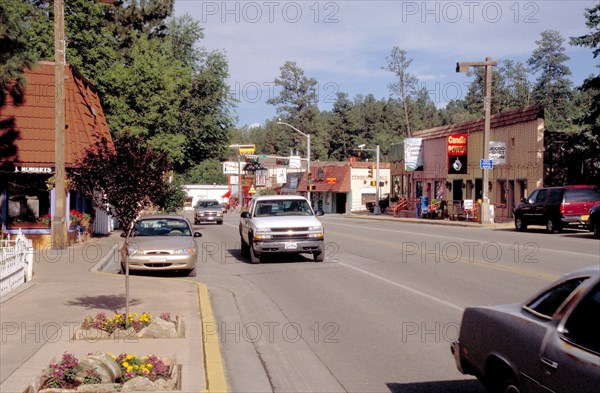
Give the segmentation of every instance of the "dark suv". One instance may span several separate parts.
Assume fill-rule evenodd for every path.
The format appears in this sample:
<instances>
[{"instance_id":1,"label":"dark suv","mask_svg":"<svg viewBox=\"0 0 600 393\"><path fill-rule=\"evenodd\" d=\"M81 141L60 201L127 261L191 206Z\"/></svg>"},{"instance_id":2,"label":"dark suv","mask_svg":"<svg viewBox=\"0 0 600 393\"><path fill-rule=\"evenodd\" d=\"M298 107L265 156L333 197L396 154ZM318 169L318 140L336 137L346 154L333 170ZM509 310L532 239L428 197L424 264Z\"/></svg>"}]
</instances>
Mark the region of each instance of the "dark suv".
<instances>
[{"instance_id":1,"label":"dark suv","mask_svg":"<svg viewBox=\"0 0 600 393\"><path fill-rule=\"evenodd\" d=\"M585 185L573 185L575 186L552 187L542 188L534 190L528 198L523 200L514 210L515 226L516 230L521 231L526 230L528 225L545 225L547 230L551 233L560 230L568 225L580 225L585 226L588 219L590 209L594 206L600 204L600 192L597 187Z\"/></svg>"}]
</instances>

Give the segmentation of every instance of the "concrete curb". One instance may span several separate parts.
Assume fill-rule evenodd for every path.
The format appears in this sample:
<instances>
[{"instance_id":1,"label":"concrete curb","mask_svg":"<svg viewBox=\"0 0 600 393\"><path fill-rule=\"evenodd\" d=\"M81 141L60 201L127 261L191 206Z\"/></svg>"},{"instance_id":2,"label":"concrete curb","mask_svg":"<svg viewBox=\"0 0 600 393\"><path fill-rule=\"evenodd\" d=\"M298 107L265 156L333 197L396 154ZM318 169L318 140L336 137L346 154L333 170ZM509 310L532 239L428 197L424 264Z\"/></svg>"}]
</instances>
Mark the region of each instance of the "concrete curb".
<instances>
[{"instance_id":1,"label":"concrete curb","mask_svg":"<svg viewBox=\"0 0 600 393\"><path fill-rule=\"evenodd\" d=\"M481 228L511 228L515 225L511 222L490 224L483 224L472 222L439 220L431 219L422 219L412 218L396 217L388 215L381 215L377 216L373 215L370 216L366 215L347 213L342 216L349 218L369 220L390 221L394 221L411 223L450 226L460 227Z\"/></svg>"},{"instance_id":2,"label":"concrete curb","mask_svg":"<svg viewBox=\"0 0 600 393\"><path fill-rule=\"evenodd\" d=\"M118 254L119 244L114 244L104 257L102 257L90 270L90 272L95 273L110 273L103 271L111 262L113 262Z\"/></svg>"},{"instance_id":3,"label":"concrete curb","mask_svg":"<svg viewBox=\"0 0 600 393\"><path fill-rule=\"evenodd\" d=\"M217 335L207 335L204 327L209 324L217 325L213 313L207 286L205 284L197 282L198 294L202 323L202 335L204 346L204 362L207 386L205 392L219 392L224 393L228 392L224 368L224 363L221 355L221 351L219 339Z\"/></svg>"}]
</instances>

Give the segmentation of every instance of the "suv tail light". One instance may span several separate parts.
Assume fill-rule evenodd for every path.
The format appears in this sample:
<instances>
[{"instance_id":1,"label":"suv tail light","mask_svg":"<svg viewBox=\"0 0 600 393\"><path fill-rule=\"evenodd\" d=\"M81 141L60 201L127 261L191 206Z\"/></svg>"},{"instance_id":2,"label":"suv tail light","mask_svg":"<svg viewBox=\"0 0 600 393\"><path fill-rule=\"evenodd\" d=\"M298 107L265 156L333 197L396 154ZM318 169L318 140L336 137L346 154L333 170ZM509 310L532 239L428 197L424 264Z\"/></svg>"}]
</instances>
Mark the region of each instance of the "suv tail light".
<instances>
[{"instance_id":1,"label":"suv tail light","mask_svg":"<svg viewBox=\"0 0 600 393\"><path fill-rule=\"evenodd\" d=\"M560 210L561 216L563 216L564 218L565 214L565 208L564 203L561 203L560 206Z\"/></svg>"}]
</instances>

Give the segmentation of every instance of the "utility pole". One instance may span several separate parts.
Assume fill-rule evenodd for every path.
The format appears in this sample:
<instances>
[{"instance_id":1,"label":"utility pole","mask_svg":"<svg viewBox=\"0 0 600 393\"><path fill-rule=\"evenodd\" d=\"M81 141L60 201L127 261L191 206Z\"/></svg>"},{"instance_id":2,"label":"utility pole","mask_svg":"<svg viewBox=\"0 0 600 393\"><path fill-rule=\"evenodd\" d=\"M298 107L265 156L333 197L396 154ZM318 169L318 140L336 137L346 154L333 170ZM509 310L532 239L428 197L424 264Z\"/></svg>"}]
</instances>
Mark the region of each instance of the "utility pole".
<instances>
[{"instance_id":1,"label":"utility pole","mask_svg":"<svg viewBox=\"0 0 600 393\"><path fill-rule=\"evenodd\" d=\"M66 55L65 50L64 23L64 0L55 0L54 3L55 67L55 154L54 213L51 225L51 245L52 249L61 250L65 249L67 244L66 215L65 165L65 94L64 83Z\"/></svg>"},{"instance_id":2,"label":"utility pole","mask_svg":"<svg viewBox=\"0 0 600 393\"><path fill-rule=\"evenodd\" d=\"M497 61L493 61L491 57L486 57L485 61L481 62L458 62L456 68L456 72L468 72L469 67L485 67L485 87L484 108L485 114L483 142L483 160L489 161L489 145L491 129L491 100L492 78L492 67L497 65ZM491 222L490 207L488 194L489 180L488 169L482 168L482 194L481 217L481 224L488 224Z\"/></svg>"}]
</instances>

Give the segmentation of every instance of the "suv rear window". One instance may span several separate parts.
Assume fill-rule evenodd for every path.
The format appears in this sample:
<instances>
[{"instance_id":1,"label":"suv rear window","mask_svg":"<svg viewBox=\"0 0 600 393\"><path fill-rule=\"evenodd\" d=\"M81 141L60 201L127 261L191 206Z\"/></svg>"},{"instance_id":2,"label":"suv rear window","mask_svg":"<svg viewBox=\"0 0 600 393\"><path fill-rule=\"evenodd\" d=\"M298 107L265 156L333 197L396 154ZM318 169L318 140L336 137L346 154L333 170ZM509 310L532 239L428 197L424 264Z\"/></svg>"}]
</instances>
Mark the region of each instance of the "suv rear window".
<instances>
[{"instance_id":1,"label":"suv rear window","mask_svg":"<svg viewBox=\"0 0 600 393\"><path fill-rule=\"evenodd\" d=\"M565 194L565 202L579 202L596 201L600 201L600 191L596 188L567 188Z\"/></svg>"}]
</instances>

